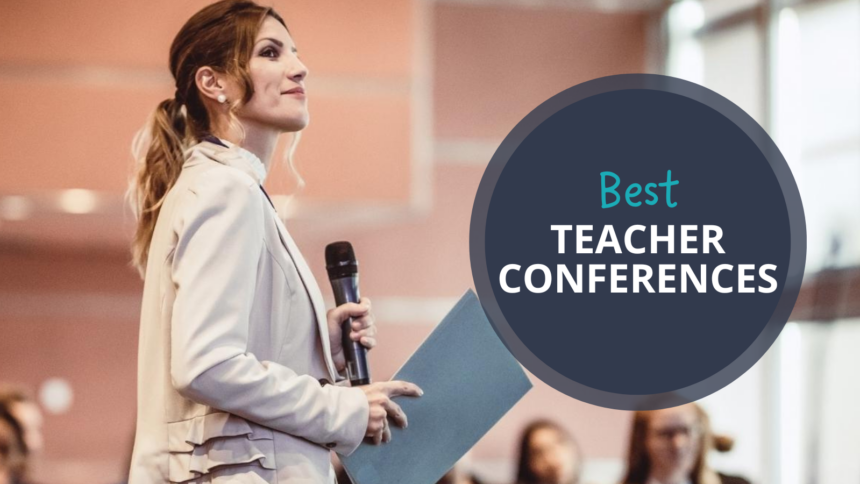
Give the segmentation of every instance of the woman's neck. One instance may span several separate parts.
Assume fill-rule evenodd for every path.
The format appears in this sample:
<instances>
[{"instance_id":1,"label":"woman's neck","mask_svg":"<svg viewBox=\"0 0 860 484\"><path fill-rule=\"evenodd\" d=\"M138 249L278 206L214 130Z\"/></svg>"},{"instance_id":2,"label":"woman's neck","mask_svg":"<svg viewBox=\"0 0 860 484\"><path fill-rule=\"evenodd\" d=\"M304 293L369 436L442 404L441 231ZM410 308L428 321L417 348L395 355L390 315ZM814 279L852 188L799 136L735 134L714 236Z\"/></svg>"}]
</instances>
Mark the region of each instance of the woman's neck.
<instances>
[{"instance_id":1,"label":"woman's neck","mask_svg":"<svg viewBox=\"0 0 860 484\"><path fill-rule=\"evenodd\" d=\"M215 135L222 139L224 139L247 150L257 156L264 165L267 171L270 169L270 162L278 142L279 132L273 129L267 128L259 128L245 125L244 137L236 130L228 130Z\"/></svg>"}]
</instances>

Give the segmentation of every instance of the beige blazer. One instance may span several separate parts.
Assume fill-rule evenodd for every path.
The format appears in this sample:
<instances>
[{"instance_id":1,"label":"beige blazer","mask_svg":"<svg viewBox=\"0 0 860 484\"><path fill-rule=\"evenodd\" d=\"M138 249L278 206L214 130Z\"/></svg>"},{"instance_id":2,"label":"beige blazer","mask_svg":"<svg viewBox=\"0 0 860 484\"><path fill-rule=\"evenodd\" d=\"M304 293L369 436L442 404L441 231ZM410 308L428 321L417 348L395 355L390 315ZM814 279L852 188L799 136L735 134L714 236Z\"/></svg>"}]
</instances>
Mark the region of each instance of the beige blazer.
<instances>
[{"instance_id":1,"label":"beige blazer","mask_svg":"<svg viewBox=\"0 0 860 484\"><path fill-rule=\"evenodd\" d=\"M259 186L260 175L236 147L227 148L204 140L186 151L186 160L175 186L168 192L155 227L146 270L139 335L137 427L129 484L179 483L331 483L335 478L330 462L330 449L348 455L360 444L366 431L369 409L365 394L358 388L320 384L319 379L339 380L332 359L322 294L305 260Z\"/></svg>"}]
</instances>

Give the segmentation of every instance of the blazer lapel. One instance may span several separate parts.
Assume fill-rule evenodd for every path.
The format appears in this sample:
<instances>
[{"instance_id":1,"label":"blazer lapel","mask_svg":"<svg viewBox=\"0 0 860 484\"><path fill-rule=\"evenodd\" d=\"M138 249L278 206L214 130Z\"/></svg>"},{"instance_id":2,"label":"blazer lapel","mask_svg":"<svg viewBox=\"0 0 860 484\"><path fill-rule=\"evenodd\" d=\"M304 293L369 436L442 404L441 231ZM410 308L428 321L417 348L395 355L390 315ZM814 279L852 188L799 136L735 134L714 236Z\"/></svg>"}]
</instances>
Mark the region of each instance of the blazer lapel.
<instances>
[{"instance_id":1,"label":"blazer lapel","mask_svg":"<svg viewBox=\"0 0 860 484\"><path fill-rule=\"evenodd\" d=\"M324 302L320 289L310 269L295 243L289 234L276 212L272 211L277 226L279 235L284 246L291 256L310 297L316 317L325 360L332 382L336 382L337 372L331 354L328 326Z\"/></svg>"},{"instance_id":2,"label":"blazer lapel","mask_svg":"<svg viewBox=\"0 0 860 484\"><path fill-rule=\"evenodd\" d=\"M319 287L310 269L273 206L271 213L275 220L279 236L283 245L293 260L302 281L309 295L316 317L326 365L332 382L336 382L338 374L332 359L324 301ZM199 143L191 147L187 151L186 156L191 155L195 150L212 160L240 169L259 182L260 178L249 162L214 137L207 137Z\"/></svg>"}]
</instances>

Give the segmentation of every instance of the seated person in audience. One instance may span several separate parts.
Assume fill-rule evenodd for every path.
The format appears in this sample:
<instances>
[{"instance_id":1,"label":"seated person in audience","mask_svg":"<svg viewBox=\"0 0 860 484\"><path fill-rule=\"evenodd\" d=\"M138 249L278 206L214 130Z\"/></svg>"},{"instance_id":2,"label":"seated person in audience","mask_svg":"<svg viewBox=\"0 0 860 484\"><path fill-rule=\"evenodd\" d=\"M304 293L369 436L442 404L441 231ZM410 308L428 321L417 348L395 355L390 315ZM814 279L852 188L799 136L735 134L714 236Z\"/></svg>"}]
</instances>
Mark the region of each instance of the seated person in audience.
<instances>
[{"instance_id":1,"label":"seated person in audience","mask_svg":"<svg viewBox=\"0 0 860 484\"><path fill-rule=\"evenodd\" d=\"M0 384L0 408L5 408L18 423L23 432L25 451L30 457L41 453L44 443L42 428L43 417L40 408L36 402L24 388L18 386L6 384Z\"/></svg>"},{"instance_id":2,"label":"seated person in audience","mask_svg":"<svg viewBox=\"0 0 860 484\"><path fill-rule=\"evenodd\" d=\"M578 445L571 435L559 425L548 420L539 420L529 424L523 432L520 442L519 464L517 474L517 484L578 484L581 472L581 455Z\"/></svg>"},{"instance_id":3,"label":"seated person in audience","mask_svg":"<svg viewBox=\"0 0 860 484\"><path fill-rule=\"evenodd\" d=\"M750 484L745 479L717 473L708 466L707 461L708 452L716 443L725 451L729 440L725 438L715 439L711 430L708 416L698 404L690 403L685 405L654 411L636 411L634 416L629 448L627 469L623 484Z\"/></svg>"},{"instance_id":4,"label":"seated person in audience","mask_svg":"<svg viewBox=\"0 0 860 484\"><path fill-rule=\"evenodd\" d=\"M483 482L474 475L466 470L462 463L462 459L438 481L437 484L483 484Z\"/></svg>"},{"instance_id":5,"label":"seated person in audience","mask_svg":"<svg viewBox=\"0 0 860 484\"><path fill-rule=\"evenodd\" d=\"M23 484L26 471L26 455L23 446L23 433L17 422L6 409L0 406L0 484Z\"/></svg>"}]
</instances>

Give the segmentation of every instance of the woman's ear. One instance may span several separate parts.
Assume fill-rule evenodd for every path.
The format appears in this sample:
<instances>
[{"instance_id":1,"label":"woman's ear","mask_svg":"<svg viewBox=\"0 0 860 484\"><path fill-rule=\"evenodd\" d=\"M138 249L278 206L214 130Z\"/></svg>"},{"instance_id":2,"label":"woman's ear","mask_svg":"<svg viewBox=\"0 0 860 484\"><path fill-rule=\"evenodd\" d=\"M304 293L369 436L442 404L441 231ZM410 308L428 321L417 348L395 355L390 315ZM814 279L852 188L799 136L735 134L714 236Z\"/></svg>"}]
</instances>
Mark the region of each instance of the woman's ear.
<instances>
[{"instance_id":1,"label":"woman's ear","mask_svg":"<svg viewBox=\"0 0 860 484\"><path fill-rule=\"evenodd\" d=\"M220 100L230 98L227 88L226 76L217 72L209 66L203 66L198 69L195 74L195 81L198 91L202 97L207 98L213 102L224 102Z\"/></svg>"}]
</instances>

